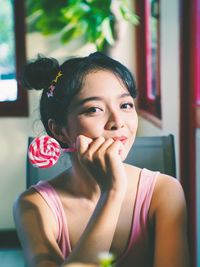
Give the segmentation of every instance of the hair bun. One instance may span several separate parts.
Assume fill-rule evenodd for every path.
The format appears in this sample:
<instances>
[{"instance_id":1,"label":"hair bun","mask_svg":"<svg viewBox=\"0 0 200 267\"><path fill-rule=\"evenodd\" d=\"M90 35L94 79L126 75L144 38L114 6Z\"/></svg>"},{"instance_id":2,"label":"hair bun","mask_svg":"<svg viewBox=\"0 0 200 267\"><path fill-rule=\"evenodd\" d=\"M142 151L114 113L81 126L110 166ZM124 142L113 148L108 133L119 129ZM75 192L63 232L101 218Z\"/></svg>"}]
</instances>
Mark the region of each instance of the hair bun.
<instances>
[{"instance_id":1,"label":"hair bun","mask_svg":"<svg viewBox=\"0 0 200 267\"><path fill-rule=\"evenodd\" d=\"M23 86L28 89L34 89L38 90L49 87L51 82L55 77L55 76L59 69L59 64L57 60L53 58L49 58L39 55L37 59L33 61L26 64L24 68L20 79L22 86Z\"/></svg>"}]
</instances>

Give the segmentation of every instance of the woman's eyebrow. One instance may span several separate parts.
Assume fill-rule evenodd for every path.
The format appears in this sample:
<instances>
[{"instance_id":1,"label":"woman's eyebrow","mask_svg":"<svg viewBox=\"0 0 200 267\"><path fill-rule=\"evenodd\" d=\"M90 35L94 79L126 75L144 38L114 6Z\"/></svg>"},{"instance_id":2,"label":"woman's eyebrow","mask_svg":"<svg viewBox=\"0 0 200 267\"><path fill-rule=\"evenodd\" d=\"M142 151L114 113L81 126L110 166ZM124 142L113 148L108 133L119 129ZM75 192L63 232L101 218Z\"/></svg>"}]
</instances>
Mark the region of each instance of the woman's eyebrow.
<instances>
[{"instance_id":1,"label":"woman's eyebrow","mask_svg":"<svg viewBox=\"0 0 200 267\"><path fill-rule=\"evenodd\" d=\"M78 102L74 105L79 106L80 106L86 103L86 102L95 101L104 101L104 97L97 96L93 96L91 97L86 98L76 101ZM131 96L130 93L122 93L124 94L120 94L117 98L118 99L124 98L128 96Z\"/></svg>"}]
</instances>

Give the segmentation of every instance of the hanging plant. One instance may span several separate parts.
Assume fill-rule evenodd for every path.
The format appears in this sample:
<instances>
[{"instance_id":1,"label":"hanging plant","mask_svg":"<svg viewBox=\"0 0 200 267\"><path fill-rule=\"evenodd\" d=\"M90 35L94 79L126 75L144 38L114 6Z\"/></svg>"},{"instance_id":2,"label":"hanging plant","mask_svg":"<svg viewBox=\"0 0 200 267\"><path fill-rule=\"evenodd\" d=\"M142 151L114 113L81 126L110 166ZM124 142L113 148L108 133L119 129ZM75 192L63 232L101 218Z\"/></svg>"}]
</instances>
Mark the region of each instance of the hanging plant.
<instances>
[{"instance_id":1,"label":"hanging plant","mask_svg":"<svg viewBox=\"0 0 200 267\"><path fill-rule=\"evenodd\" d=\"M105 45L114 45L116 38L115 29L116 17L112 10L113 0L62 0L57 1L43 0L37 1L31 0L27 0L28 28L28 32L38 31L45 35L50 35L60 33L62 43L67 43L76 38L84 37L84 43L92 43L96 45L97 50L103 50ZM127 0L116 0L120 14L123 19L135 25L138 23L138 17L131 9Z\"/></svg>"}]
</instances>

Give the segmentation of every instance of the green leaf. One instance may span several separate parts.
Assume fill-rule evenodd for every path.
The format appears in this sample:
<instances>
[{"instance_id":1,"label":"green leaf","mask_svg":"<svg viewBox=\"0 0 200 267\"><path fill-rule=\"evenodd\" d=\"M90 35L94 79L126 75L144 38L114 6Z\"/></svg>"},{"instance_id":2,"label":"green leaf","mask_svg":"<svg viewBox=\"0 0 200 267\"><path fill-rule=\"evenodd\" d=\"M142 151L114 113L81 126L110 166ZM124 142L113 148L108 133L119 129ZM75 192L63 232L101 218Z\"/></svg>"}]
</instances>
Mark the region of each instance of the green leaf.
<instances>
[{"instance_id":1,"label":"green leaf","mask_svg":"<svg viewBox=\"0 0 200 267\"><path fill-rule=\"evenodd\" d=\"M77 25L65 31L62 35L61 39L63 43L66 43L81 36L86 34L87 32L87 23L84 22L86 21L80 21Z\"/></svg>"},{"instance_id":2,"label":"green leaf","mask_svg":"<svg viewBox=\"0 0 200 267\"><path fill-rule=\"evenodd\" d=\"M62 34L61 39L62 43L67 43L73 39L73 35L75 31L75 28L72 28Z\"/></svg>"},{"instance_id":3,"label":"green leaf","mask_svg":"<svg viewBox=\"0 0 200 267\"><path fill-rule=\"evenodd\" d=\"M111 24L111 22L109 18L105 18L103 21L102 26L102 31L104 35L106 40L110 45L114 45L115 41L114 40Z\"/></svg>"},{"instance_id":4,"label":"green leaf","mask_svg":"<svg viewBox=\"0 0 200 267\"><path fill-rule=\"evenodd\" d=\"M138 16L133 12L126 6L120 6L119 10L123 18L128 21L135 25L138 25L139 23L139 16Z\"/></svg>"},{"instance_id":5,"label":"green leaf","mask_svg":"<svg viewBox=\"0 0 200 267\"><path fill-rule=\"evenodd\" d=\"M70 8L68 7L62 9L62 13L66 19L71 20L76 20L81 17L85 15L86 15L86 13L90 11L90 7L86 4L82 3L77 3L79 4L72 5Z\"/></svg>"},{"instance_id":6,"label":"green leaf","mask_svg":"<svg viewBox=\"0 0 200 267\"><path fill-rule=\"evenodd\" d=\"M65 25L62 20L57 20L56 18L52 18L44 17L37 21L37 22L35 26L37 30L38 30L44 34L44 35L48 35L58 33Z\"/></svg>"},{"instance_id":7,"label":"green leaf","mask_svg":"<svg viewBox=\"0 0 200 267\"><path fill-rule=\"evenodd\" d=\"M28 27L28 31L37 31L46 35L49 34L61 33L61 41L66 43L79 36L83 35L85 42L90 42L95 44L99 49L103 49L105 44L113 45L115 41L114 28L114 24L116 20L115 16L112 12L112 2L115 0L62 0L56 1L42 0L38 1L32 0L26 0L28 19L27 18ZM137 26L139 20L138 16L133 12L129 6L129 1L125 0L118 0L119 4L119 10L123 19Z\"/></svg>"},{"instance_id":8,"label":"green leaf","mask_svg":"<svg viewBox=\"0 0 200 267\"><path fill-rule=\"evenodd\" d=\"M98 51L102 51L104 47L104 45L106 41L105 37L103 33L100 34L100 35L96 40L95 44Z\"/></svg>"},{"instance_id":9,"label":"green leaf","mask_svg":"<svg viewBox=\"0 0 200 267\"><path fill-rule=\"evenodd\" d=\"M74 38L77 38L87 33L87 27L88 27L87 23L84 22L86 21L81 21L76 25L76 29L73 35Z\"/></svg>"}]
</instances>

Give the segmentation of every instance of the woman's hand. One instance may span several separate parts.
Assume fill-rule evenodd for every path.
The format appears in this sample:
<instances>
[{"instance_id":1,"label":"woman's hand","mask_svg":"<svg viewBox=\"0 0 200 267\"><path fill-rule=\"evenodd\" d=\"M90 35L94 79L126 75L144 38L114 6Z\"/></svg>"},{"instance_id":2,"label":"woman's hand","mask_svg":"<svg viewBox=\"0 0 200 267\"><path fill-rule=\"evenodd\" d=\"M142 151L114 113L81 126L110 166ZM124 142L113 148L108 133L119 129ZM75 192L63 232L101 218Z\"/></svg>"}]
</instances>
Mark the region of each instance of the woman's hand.
<instances>
[{"instance_id":1,"label":"woman's hand","mask_svg":"<svg viewBox=\"0 0 200 267\"><path fill-rule=\"evenodd\" d=\"M98 254L103 251L110 251L119 218L120 212L127 188L127 176L120 155L120 151L123 145L119 140L115 142L112 138L106 139L103 137L99 137L94 140L83 135L78 135L76 143L78 163L85 173L97 182L100 188L101 193L95 208L81 237L65 262L66 264L80 261L84 263L98 263Z\"/></svg>"},{"instance_id":2,"label":"woman's hand","mask_svg":"<svg viewBox=\"0 0 200 267\"><path fill-rule=\"evenodd\" d=\"M127 185L127 179L124 167L120 156L120 152L123 148L123 144L118 140L114 141L112 138L106 139L101 136L94 140L83 135L79 135L76 142L76 146L78 150L78 157L79 161L98 183L102 191L111 190L125 190Z\"/></svg>"}]
</instances>

